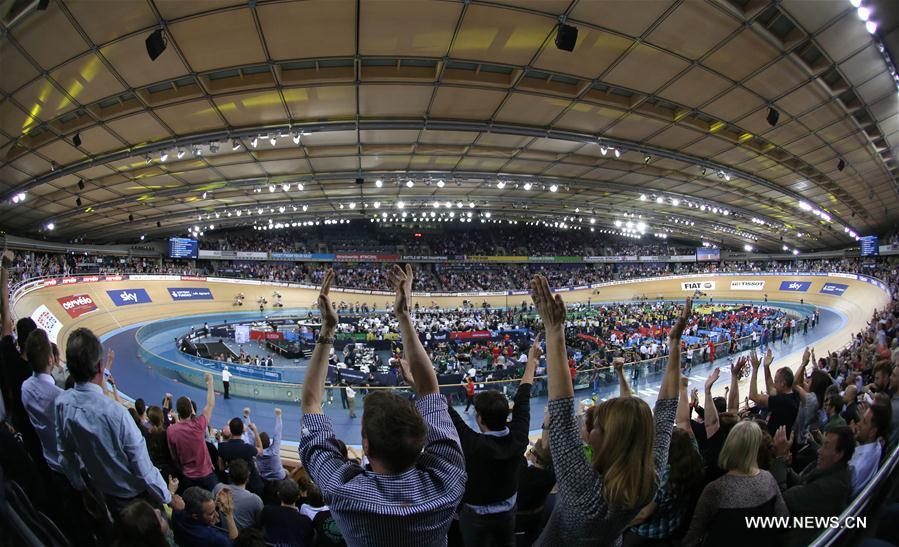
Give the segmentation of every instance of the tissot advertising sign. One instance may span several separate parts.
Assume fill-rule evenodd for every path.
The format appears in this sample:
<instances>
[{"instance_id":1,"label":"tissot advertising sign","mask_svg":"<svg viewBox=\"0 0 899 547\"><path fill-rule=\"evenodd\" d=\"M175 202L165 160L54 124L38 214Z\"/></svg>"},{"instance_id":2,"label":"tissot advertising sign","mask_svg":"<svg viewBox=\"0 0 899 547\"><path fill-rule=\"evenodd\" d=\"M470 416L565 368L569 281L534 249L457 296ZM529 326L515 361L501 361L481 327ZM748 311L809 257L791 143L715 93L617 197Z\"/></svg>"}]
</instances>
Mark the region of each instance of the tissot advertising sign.
<instances>
[{"instance_id":1,"label":"tissot advertising sign","mask_svg":"<svg viewBox=\"0 0 899 547\"><path fill-rule=\"evenodd\" d=\"M738 291L759 291L763 290L765 285L765 281L755 280L732 280L731 283L731 290Z\"/></svg>"},{"instance_id":2,"label":"tissot advertising sign","mask_svg":"<svg viewBox=\"0 0 899 547\"><path fill-rule=\"evenodd\" d=\"M149 303L152 301L145 289L121 289L123 290L106 291L112 301L117 306L122 306L138 304Z\"/></svg>"}]
</instances>

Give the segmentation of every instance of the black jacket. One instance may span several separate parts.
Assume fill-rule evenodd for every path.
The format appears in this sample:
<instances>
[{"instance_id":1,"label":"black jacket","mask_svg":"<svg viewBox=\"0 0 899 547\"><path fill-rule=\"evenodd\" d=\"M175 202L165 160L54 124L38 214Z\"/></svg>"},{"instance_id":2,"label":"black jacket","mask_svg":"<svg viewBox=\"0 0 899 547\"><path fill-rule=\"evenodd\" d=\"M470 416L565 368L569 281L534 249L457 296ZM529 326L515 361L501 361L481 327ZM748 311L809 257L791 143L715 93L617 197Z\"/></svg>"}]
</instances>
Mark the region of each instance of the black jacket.
<instances>
[{"instance_id":1,"label":"black jacket","mask_svg":"<svg viewBox=\"0 0 899 547\"><path fill-rule=\"evenodd\" d=\"M531 384L520 384L515 396L511 420L508 425L509 434L501 437L486 435L472 430L462 417L450 406L449 412L458 433L465 458L468 478L462 502L472 505L487 505L502 502L517 493L519 472L524 458L524 452L528 445L528 436L530 420L530 400Z\"/></svg>"}]
</instances>

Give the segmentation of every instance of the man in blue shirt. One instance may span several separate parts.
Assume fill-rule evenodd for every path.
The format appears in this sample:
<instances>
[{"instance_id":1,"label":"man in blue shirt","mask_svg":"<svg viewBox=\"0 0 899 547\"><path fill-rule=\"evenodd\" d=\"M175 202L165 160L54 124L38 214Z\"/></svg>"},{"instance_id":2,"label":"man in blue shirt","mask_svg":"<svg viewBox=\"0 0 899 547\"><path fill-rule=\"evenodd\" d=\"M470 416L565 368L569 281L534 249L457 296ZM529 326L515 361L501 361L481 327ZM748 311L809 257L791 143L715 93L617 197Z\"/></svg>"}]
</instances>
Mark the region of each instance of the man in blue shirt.
<instances>
[{"instance_id":1,"label":"man in blue shirt","mask_svg":"<svg viewBox=\"0 0 899 547\"><path fill-rule=\"evenodd\" d=\"M136 497L148 497L158 504L162 502L180 508L182 501L172 496L158 469L154 467L149 457L144 438L125 407L103 394L101 384L104 380L103 349L97 337L88 329L78 328L69 335L66 351L68 369L76 383L75 388L64 392L55 399L56 432L60 464L71 485L80 492L87 489L81 475L81 467L88 473L94 487L104 494L111 513L116 517L120 509Z\"/></svg>"},{"instance_id":2,"label":"man in blue shirt","mask_svg":"<svg viewBox=\"0 0 899 547\"><path fill-rule=\"evenodd\" d=\"M338 319L328 294L335 273L328 269L318 300L322 326L308 369L302 395L302 421L301 460L329 503L332 515L348 545L446 546L449 526L465 488L466 472L458 435L448 414L446 401L440 393L435 371L416 333L409 311L412 282L412 268L408 264L405 270L396 265L390 277L396 292L395 310L409 363L403 363L404 376L417 395L415 404L392 392L375 392L365 398L362 426L362 447L371 465L371 472L342 455L329 418L322 414L321 404L327 369L327 357L334 340Z\"/></svg>"},{"instance_id":3,"label":"man in blue shirt","mask_svg":"<svg viewBox=\"0 0 899 547\"><path fill-rule=\"evenodd\" d=\"M184 491L184 510L173 511L173 531L176 543L180 547L230 547L233 540L239 535L233 516L233 500L228 490L223 490L215 499L210 492L200 487L191 487ZM227 528L227 532L215 525L220 522L220 513L222 522Z\"/></svg>"}]
</instances>

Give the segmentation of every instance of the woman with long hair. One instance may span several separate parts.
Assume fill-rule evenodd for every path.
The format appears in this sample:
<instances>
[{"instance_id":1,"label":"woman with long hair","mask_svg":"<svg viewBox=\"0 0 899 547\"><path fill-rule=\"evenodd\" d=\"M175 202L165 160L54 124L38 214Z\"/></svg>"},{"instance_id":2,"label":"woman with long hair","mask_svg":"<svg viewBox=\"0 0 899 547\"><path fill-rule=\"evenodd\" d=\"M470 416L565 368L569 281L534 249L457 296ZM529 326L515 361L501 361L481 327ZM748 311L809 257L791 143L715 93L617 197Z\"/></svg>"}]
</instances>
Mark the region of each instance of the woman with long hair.
<instances>
[{"instance_id":1,"label":"woman with long hair","mask_svg":"<svg viewBox=\"0 0 899 547\"><path fill-rule=\"evenodd\" d=\"M769 472L759 468L758 456L763 440L762 430L756 421L744 420L735 425L729 433L719 456L719 466L726 471L725 475L709 483L704 489L697 503L688 533L683 542L684 547L703 543L707 545L759 545L772 534L773 530L760 528L752 529L747 528L745 517L760 516L788 516L789 512L784 502L776 480Z\"/></svg>"},{"instance_id":2,"label":"woman with long hair","mask_svg":"<svg viewBox=\"0 0 899 547\"><path fill-rule=\"evenodd\" d=\"M550 450L556 472L559 494L550 519L535 545L610 545L617 541L625 527L655 495L661 474L667 462L670 440L675 418L680 380L680 340L692 307L689 298L680 317L669 331L670 358L660 388L654 416L648 404L636 397L621 397L608 400L597 406L588 440L593 450L592 460L588 462L584 455L579 426L574 407L574 392L566 357L565 330L566 309L560 294L553 295L545 277L537 275L532 281L532 297L546 330L546 352L548 380Z\"/></svg>"}]
</instances>

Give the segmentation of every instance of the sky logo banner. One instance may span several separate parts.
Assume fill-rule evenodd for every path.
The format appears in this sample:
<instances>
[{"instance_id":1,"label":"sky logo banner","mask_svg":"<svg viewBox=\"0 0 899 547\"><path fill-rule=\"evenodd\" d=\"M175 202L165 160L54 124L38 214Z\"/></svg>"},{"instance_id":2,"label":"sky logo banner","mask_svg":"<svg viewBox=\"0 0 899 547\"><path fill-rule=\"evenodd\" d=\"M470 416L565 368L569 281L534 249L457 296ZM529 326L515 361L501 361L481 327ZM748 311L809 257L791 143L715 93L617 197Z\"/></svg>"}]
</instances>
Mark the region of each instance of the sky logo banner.
<instances>
[{"instance_id":1,"label":"sky logo banner","mask_svg":"<svg viewBox=\"0 0 899 547\"><path fill-rule=\"evenodd\" d=\"M782 281L779 290L782 291L807 292L811 285L811 282L801 281Z\"/></svg>"},{"instance_id":2,"label":"sky logo banner","mask_svg":"<svg viewBox=\"0 0 899 547\"><path fill-rule=\"evenodd\" d=\"M72 318L77 318L84 314L97 310L97 306L89 295L83 294L73 295L56 299L62 307L68 314Z\"/></svg>"},{"instance_id":3,"label":"sky logo banner","mask_svg":"<svg viewBox=\"0 0 899 547\"><path fill-rule=\"evenodd\" d=\"M116 306L122 306L149 303L152 301L145 289L124 289L122 290L107 291L108 296Z\"/></svg>"},{"instance_id":4,"label":"sky logo banner","mask_svg":"<svg viewBox=\"0 0 899 547\"><path fill-rule=\"evenodd\" d=\"M822 294L827 294L831 295L840 296L845 292L849 285L844 284L834 283L825 283L819 292Z\"/></svg>"},{"instance_id":5,"label":"sky logo banner","mask_svg":"<svg viewBox=\"0 0 899 547\"><path fill-rule=\"evenodd\" d=\"M209 288L168 288L167 290L169 294L174 301L187 300L212 300L213 296Z\"/></svg>"}]
</instances>

